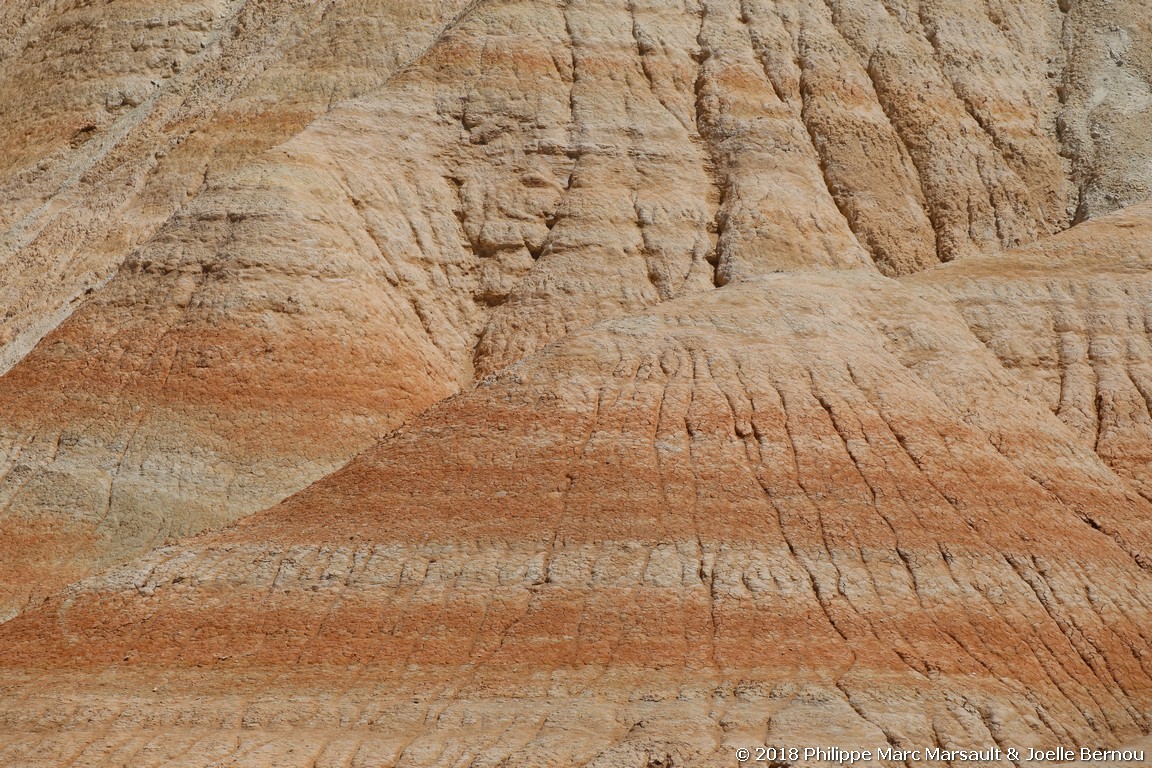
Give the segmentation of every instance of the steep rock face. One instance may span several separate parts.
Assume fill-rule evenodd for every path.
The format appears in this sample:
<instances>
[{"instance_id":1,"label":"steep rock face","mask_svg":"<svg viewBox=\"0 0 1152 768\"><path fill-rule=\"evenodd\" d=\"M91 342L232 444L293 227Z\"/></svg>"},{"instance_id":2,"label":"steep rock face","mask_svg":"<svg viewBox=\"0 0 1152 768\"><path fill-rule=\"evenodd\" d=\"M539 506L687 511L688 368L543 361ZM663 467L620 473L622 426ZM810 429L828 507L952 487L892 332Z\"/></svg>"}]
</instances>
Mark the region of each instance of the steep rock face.
<instances>
[{"instance_id":1,"label":"steep rock face","mask_svg":"<svg viewBox=\"0 0 1152 768\"><path fill-rule=\"evenodd\" d=\"M1152 154L1152 137L1142 116L1152 103L1152 34L1139 13L1123 3L1070 3L1064 38L1067 54L1064 96L1065 107L1059 125L1080 191L1075 220L1081 221L1142 200L1152 194L1152 168L1147 161Z\"/></svg>"},{"instance_id":2,"label":"steep rock face","mask_svg":"<svg viewBox=\"0 0 1152 768\"><path fill-rule=\"evenodd\" d=\"M1141 195L1145 166L1142 101L1132 95L1144 72L1147 32L1128 11L1022 3L975 10L971 5L714 1L693 5L657 2L366 4L235 3L162 9L118 3L114 16L85 7L30 6L3 16L10 30L0 91L28 93L44 56L85 75L38 93L6 123L13 152L2 195L13 202L3 260L5 364L13 364L64 316L72 317L0 381L1 426L9 470L0 481L7 527L25 566L3 589L6 614L96 566L157 545L168 533L189 532L250 512L322 475L414 411L591 323L758 275L817 266L908 274L936 263L1028 242ZM322 408L276 395L243 405L264 448L236 446L228 397L327 370L346 371ZM297 419L340 425L307 447L298 442ZM149 487L144 500L112 492L123 472ZM149 76L146 96L101 101L93 92L126 93ZM1111 36L1124 38L1119 58L1101 55ZM96 430L89 439L75 436L77 419ZM70 119L93 127L69 139ZM69 440L96 446L78 457ZM295 342L314 334L316 352ZM153 409L160 388L170 405Z\"/></svg>"},{"instance_id":3,"label":"steep rock face","mask_svg":"<svg viewBox=\"0 0 1152 768\"><path fill-rule=\"evenodd\" d=\"M1068 425L1081 444L1090 447L1147 499L1152 490L1152 346L1147 335L1152 328L1152 281L1152 206L1143 203L1075 228L1059 236L995 258L972 259L922 273L907 281L910 286L925 287L927 294L952 300L972 330L1015 376L1026 398L1055 414Z\"/></svg>"},{"instance_id":4,"label":"steep rock face","mask_svg":"<svg viewBox=\"0 0 1152 768\"><path fill-rule=\"evenodd\" d=\"M58 291L76 292L63 311L80 310L0 381L0 442L5 460L0 489L6 578L0 584L0 617L110 561L261 508L328 472L403 419L452 391L461 374L431 343L406 293L377 289L394 272L359 257L357 246L372 242L352 205L324 216L347 198L338 161L302 150L303 161L285 169L272 158L248 165L259 151L286 138L336 99L381 83L451 20L452 4L391 7L342 4L340 8L237 6L200 55L137 108L107 118L105 128L73 152L48 156L31 176L18 174L8 190L26 203L32 196L24 182L46 185L58 174L71 174L44 204L8 229L11 250L0 264L10 323L4 339L14 356L58 319ZM56 20L76 34L107 31L108 18L84 9L92 25ZM336 38L368 48L367 59L348 59L324 45ZM88 267L116 258L117 276L102 286ZM446 336L465 323L433 314L426 319ZM428 293L425 277L404 273L415 294ZM152 238L125 256L126 246L147 235ZM129 45L121 29L108 44ZM20 68L5 67L18 88ZM194 199L156 230L191 195ZM414 211L435 206L399 204Z\"/></svg>"},{"instance_id":5,"label":"steep rock face","mask_svg":"<svg viewBox=\"0 0 1152 768\"><path fill-rule=\"evenodd\" d=\"M1138 2L702 2L480 2L144 4L13 4L0 10L0 93L28 94L44 60L86 75L33 94L3 125L2 218L0 393L0 619L0 762L24 765L638 765L731 765L734 748L764 742L856 746L1118 745L1149 733L1149 591L1148 223L1147 197L1149 30ZM128 92L158 67L171 74L138 99ZM269 509L223 531L179 539ZM328 476L394 428L399 432Z\"/></svg>"},{"instance_id":6,"label":"steep rock face","mask_svg":"<svg viewBox=\"0 0 1152 768\"><path fill-rule=\"evenodd\" d=\"M237 0L197 3L114 2L91 3L8 3L0 12L0 24L8 31L0 49L0 95L7 108L0 129L0 303L0 370L6 370L112 275L129 252L152 236L176 210L204 190L211 178L228 174L263 151L292 136L333 103L375 89L427 47L464 6L464 0L412 3L340 2L304 3L291 0Z\"/></svg>"},{"instance_id":7,"label":"steep rock face","mask_svg":"<svg viewBox=\"0 0 1152 768\"><path fill-rule=\"evenodd\" d=\"M269 204L254 183L247 186L244 207L224 207L214 194L203 195L155 239L148 249L130 259L111 283L2 380L4 425L0 432L10 441L4 481L5 530L30 532L1 544L6 565L18 571L0 590L18 605L113 560L232 519L238 512L258 510L335 468L375 438L454 389L453 366L422 332L413 308L373 290L385 277L360 259L347 235L334 226L329 240L315 240L306 248L276 247L252 230L292 229L297 219L315 214L318 191L299 173L295 179L299 206L285 211L283 194Z\"/></svg>"},{"instance_id":8,"label":"steep rock face","mask_svg":"<svg viewBox=\"0 0 1152 768\"><path fill-rule=\"evenodd\" d=\"M228 530L165 549L72 588L0 627L0 662L13 692L2 714L6 761L48 766L70 754L80 764L238 760L249 765L373 764L645 765L668 756L674 765L731 765L736 747L762 741L862 748L890 743L960 747L1120 743L1146 734L1152 699L1148 661L1150 509L1051 413L1013 394L1012 379L958 318L885 278L857 271L849 275L803 273L755 279L580 333L434 409L321 483ZM86 680L78 692L57 694L57 685ZM19 685L32 669L44 692Z\"/></svg>"}]
</instances>

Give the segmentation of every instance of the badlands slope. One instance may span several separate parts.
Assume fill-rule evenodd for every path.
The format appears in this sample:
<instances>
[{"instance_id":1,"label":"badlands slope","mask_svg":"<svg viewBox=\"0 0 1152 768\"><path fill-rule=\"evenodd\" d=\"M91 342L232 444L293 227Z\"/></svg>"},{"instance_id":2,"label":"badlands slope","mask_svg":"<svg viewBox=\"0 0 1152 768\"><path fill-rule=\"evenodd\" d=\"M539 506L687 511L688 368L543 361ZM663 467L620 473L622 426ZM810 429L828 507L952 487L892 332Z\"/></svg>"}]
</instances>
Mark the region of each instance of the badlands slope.
<instances>
[{"instance_id":1,"label":"badlands slope","mask_svg":"<svg viewBox=\"0 0 1152 768\"><path fill-rule=\"evenodd\" d=\"M22 2L0 9L0 91L14 107L0 119L0 366L0 764L18 766L732 766L739 746L1094 747L1134 743L1152 732L1152 210L1152 28L1141 2L795 0L540 2Z\"/></svg>"}]
</instances>

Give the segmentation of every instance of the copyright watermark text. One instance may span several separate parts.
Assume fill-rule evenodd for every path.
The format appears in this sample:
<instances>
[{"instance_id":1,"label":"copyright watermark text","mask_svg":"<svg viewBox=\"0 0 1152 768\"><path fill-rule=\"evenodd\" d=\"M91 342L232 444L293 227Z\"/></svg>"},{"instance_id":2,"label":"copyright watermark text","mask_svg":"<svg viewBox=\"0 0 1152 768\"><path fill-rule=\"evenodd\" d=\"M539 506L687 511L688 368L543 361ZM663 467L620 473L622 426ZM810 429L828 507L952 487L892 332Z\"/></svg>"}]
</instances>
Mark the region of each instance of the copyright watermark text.
<instances>
[{"instance_id":1,"label":"copyright watermark text","mask_svg":"<svg viewBox=\"0 0 1152 768\"><path fill-rule=\"evenodd\" d=\"M827 762L850 766L861 762L884 761L907 762L926 761L986 763L1008 761L1015 763L1022 761L1035 762L1102 761L1107 760L1144 761L1144 750L1114 750L1060 747L1044 750L1032 748L994 748L971 750L935 747L918 749L903 749L891 746L879 748L854 750L835 747L789 747L756 746L736 749L736 759L740 765L762 764L779 768L797 763L814 762Z\"/></svg>"}]
</instances>

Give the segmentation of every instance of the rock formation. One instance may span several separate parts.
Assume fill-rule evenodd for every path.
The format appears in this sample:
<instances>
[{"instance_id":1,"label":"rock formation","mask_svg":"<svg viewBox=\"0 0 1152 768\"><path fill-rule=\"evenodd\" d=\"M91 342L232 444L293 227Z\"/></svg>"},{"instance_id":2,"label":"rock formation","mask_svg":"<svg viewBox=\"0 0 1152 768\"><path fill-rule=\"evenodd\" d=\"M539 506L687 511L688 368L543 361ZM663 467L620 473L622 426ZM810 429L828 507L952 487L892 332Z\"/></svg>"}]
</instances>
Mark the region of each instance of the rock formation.
<instances>
[{"instance_id":1,"label":"rock formation","mask_svg":"<svg viewBox=\"0 0 1152 768\"><path fill-rule=\"evenodd\" d=\"M732 766L738 746L1045 748L1137 744L1152 731L1152 283L1152 85L1152 33L1139 2L789 0L371 3L274 2L55 4L23 0L0 12L0 92L19 106L1 120L0 334L0 643L0 765Z\"/></svg>"}]
</instances>

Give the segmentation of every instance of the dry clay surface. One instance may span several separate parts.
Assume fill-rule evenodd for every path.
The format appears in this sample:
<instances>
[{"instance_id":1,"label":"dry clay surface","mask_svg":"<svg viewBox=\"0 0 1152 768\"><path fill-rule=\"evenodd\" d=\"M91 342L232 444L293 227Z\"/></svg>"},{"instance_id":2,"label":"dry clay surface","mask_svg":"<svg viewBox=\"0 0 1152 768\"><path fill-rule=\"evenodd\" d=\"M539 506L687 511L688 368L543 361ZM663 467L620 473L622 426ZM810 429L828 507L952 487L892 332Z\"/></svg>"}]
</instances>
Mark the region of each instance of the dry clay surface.
<instances>
[{"instance_id":1,"label":"dry clay surface","mask_svg":"<svg viewBox=\"0 0 1152 768\"><path fill-rule=\"evenodd\" d=\"M3 293L0 395L0 616L12 616L65 584L165 542L255 512L318 479L435 401L588 324L775 271L823 267L898 276L1035 241L1148 195L1150 36L1138 3L971 3L651 2L295 3L252 0L227 4L7 3L0 90L16 108L5 114L0 289Z\"/></svg>"},{"instance_id":2,"label":"dry clay surface","mask_svg":"<svg viewBox=\"0 0 1152 768\"><path fill-rule=\"evenodd\" d=\"M496 2L451 3L14 3L0 10L0 90L23 104L3 119L0 365L0 704L0 764L28 766L731 766L737 746L1117 746L1152 731L1152 353L1149 316L1152 34L1140 2L1075 2Z\"/></svg>"},{"instance_id":3,"label":"dry clay surface","mask_svg":"<svg viewBox=\"0 0 1152 768\"><path fill-rule=\"evenodd\" d=\"M923 300L895 281L860 270L841 274L806 272L759 277L581 332L444 403L318 484L226 530L163 549L72 587L0 627L6 762L33 765L314 765L732 765L735 748L752 743L974 747L1121 744L1147 734L1152 688L1148 643L1152 509L1053 413L1014 395L1015 382L954 312Z\"/></svg>"}]
</instances>

